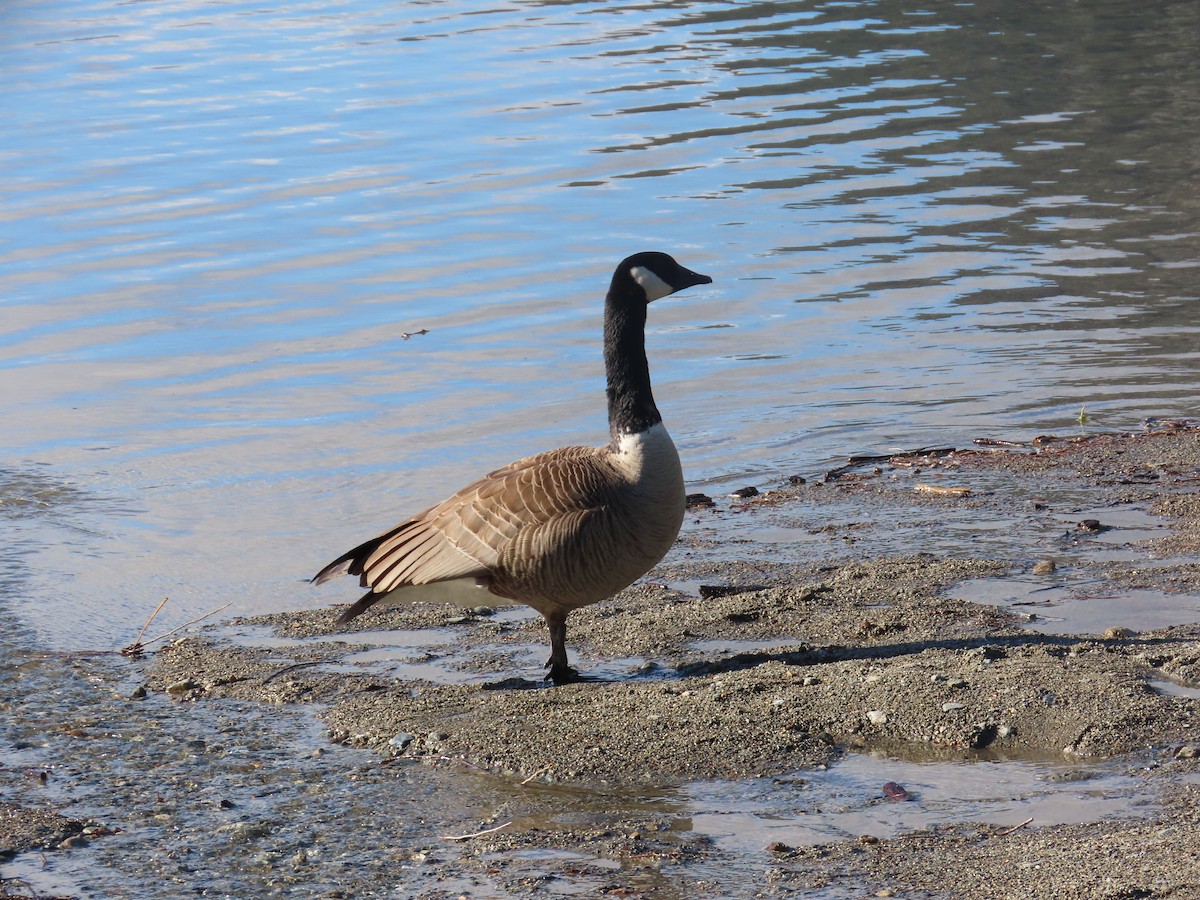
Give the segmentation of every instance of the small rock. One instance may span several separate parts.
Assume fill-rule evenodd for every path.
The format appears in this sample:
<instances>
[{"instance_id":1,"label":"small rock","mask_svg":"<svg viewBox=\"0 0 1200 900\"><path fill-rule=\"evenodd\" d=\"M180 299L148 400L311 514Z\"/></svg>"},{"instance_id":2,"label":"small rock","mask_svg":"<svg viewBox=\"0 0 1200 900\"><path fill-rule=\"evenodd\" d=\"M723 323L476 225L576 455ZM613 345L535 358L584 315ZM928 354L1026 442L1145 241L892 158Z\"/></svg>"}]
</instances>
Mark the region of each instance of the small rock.
<instances>
[{"instance_id":1,"label":"small rock","mask_svg":"<svg viewBox=\"0 0 1200 900\"><path fill-rule=\"evenodd\" d=\"M414 735L406 732L400 732L391 738L388 743L392 747L401 752L410 744L415 740Z\"/></svg>"},{"instance_id":2,"label":"small rock","mask_svg":"<svg viewBox=\"0 0 1200 900\"><path fill-rule=\"evenodd\" d=\"M1194 759L1200 756L1200 748L1191 745L1179 747L1173 756L1177 759Z\"/></svg>"},{"instance_id":3,"label":"small rock","mask_svg":"<svg viewBox=\"0 0 1200 900\"><path fill-rule=\"evenodd\" d=\"M802 686L813 686L817 685L821 683L821 679L817 677L813 676L807 676L802 679Z\"/></svg>"},{"instance_id":4,"label":"small rock","mask_svg":"<svg viewBox=\"0 0 1200 900\"><path fill-rule=\"evenodd\" d=\"M1048 575L1056 572L1057 567L1054 561L1050 560L1043 560L1033 566L1032 573L1036 575Z\"/></svg>"},{"instance_id":5,"label":"small rock","mask_svg":"<svg viewBox=\"0 0 1200 900\"><path fill-rule=\"evenodd\" d=\"M893 781L889 781L883 785L882 790L884 797L888 800L894 802L908 801L912 799L911 795L904 787Z\"/></svg>"},{"instance_id":6,"label":"small rock","mask_svg":"<svg viewBox=\"0 0 1200 900\"><path fill-rule=\"evenodd\" d=\"M689 509L698 508L710 508L716 506L712 498L702 493L688 494L685 499L685 507Z\"/></svg>"},{"instance_id":7,"label":"small rock","mask_svg":"<svg viewBox=\"0 0 1200 900\"><path fill-rule=\"evenodd\" d=\"M963 703L951 702L942 703L942 712L949 712L963 709L967 706Z\"/></svg>"},{"instance_id":8,"label":"small rock","mask_svg":"<svg viewBox=\"0 0 1200 900\"><path fill-rule=\"evenodd\" d=\"M1135 632L1127 627L1117 626L1107 628L1104 634L1104 638L1109 639L1126 639L1134 636Z\"/></svg>"},{"instance_id":9,"label":"small rock","mask_svg":"<svg viewBox=\"0 0 1200 900\"><path fill-rule=\"evenodd\" d=\"M478 606L471 609L471 613L476 616L483 617L487 617L495 615L495 611L493 608L486 606Z\"/></svg>"},{"instance_id":10,"label":"small rock","mask_svg":"<svg viewBox=\"0 0 1200 900\"><path fill-rule=\"evenodd\" d=\"M1082 520L1076 524L1076 530L1085 533L1099 533L1108 530L1108 526L1104 526L1098 519L1089 519Z\"/></svg>"},{"instance_id":11,"label":"small rock","mask_svg":"<svg viewBox=\"0 0 1200 900\"><path fill-rule=\"evenodd\" d=\"M878 710L871 710L866 713L866 717L871 724L876 725L880 725L885 724L888 720L888 716L884 711Z\"/></svg>"},{"instance_id":12,"label":"small rock","mask_svg":"<svg viewBox=\"0 0 1200 900\"><path fill-rule=\"evenodd\" d=\"M167 686L166 690L168 694L183 694L196 689L200 685L192 679L188 678L173 683Z\"/></svg>"},{"instance_id":13,"label":"small rock","mask_svg":"<svg viewBox=\"0 0 1200 900\"><path fill-rule=\"evenodd\" d=\"M1005 738L1014 734L1016 729L1012 726L1005 724L1001 724L996 727L996 736L999 738Z\"/></svg>"},{"instance_id":14,"label":"small rock","mask_svg":"<svg viewBox=\"0 0 1200 900\"><path fill-rule=\"evenodd\" d=\"M146 698L148 693L146 685L140 685L131 692L128 699L135 700L142 700Z\"/></svg>"},{"instance_id":15,"label":"small rock","mask_svg":"<svg viewBox=\"0 0 1200 900\"><path fill-rule=\"evenodd\" d=\"M774 853L789 853L794 851L794 848L782 842L773 842L767 846L767 851Z\"/></svg>"},{"instance_id":16,"label":"small rock","mask_svg":"<svg viewBox=\"0 0 1200 900\"><path fill-rule=\"evenodd\" d=\"M734 491L728 496L736 498L747 498L756 496L760 493L757 488L753 486L747 486Z\"/></svg>"},{"instance_id":17,"label":"small rock","mask_svg":"<svg viewBox=\"0 0 1200 900\"><path fill-rule=\"evenodd\" d=\"M879 843L879 838L875 836L867 834L860 835L858 839L860 843L867 845L874 845Z\"/></svg>"},{"instance_id":18,"label":"small rock","mask_svg":"<svg viewBox=\"0 0 1200 900\"><path fill-rule=\"evenodd\" d=\"M806 484L806 477L799 475L791 475L788 480L791 485L801 485Z\"/></svg>"}]
</instances>

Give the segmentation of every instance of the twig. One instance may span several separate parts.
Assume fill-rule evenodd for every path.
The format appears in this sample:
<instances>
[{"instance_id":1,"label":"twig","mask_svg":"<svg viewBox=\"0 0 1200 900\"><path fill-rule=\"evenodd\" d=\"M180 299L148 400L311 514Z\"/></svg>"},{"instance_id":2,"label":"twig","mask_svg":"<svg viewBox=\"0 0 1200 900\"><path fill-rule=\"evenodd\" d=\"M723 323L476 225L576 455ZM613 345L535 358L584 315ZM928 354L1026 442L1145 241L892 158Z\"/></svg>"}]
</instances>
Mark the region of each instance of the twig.
<instances>
[{"instance_id":1,"label":"twig","mask_svg":"<svg viewBox=\"0 0 1200 900\"><path fill-rule=\"evenodd\" d=\"M445 836L442 839L450 841L463 841L500 831L512 824L511 820L494 827L473 833L463 835Z\"/></svg>"},{"instance_id":2,"label":"twig","mask_svg":"<svg viewBox=\"0 0 1200 900\"><path fill-rule=\"evenodd\" d=\"M547 765L536 771L531 774L519 783L521 785L526 785L542 774L550 770L553 766Z\"/></svg>"},{"instance_id":3,"label":"twig","mask_svg":"<svg viewBox=\"0 0 1200 900\"><path fill-rule=\"evenodd\" d=\"M169 597L164 597L150 616L133 642L129 645L121 650L122 655L135 655L141 652L144 646L142 639L147 630L158 614L165 605L169 601Z\"/></svg>"},{"instance_id":4,"label":"twig","mask_svg":"<svg viewBox=\"0 0 1200 900\"><path fill-rule=\"evenodd\" d=\"M266 684L283 674L297 669L321 665L332 661L332 656L320 659L300 662L286 666L263 678L261 683Z\"/></svg>"},{"instance_id":5,"label":"twig","mask_svg":"<svg viewBox=\"0 0 1200 900\"><path fill-rule=\"evenodd\" d=\"M1028 825L1034 821L1034 817L1030 817L1022 822L1004 831L998 832L996 836L1006 836L1027 825Z\"/></svg>"},{"instance_id":6,"label":"twig","mask_svg":"<svg viewBox=\"0 0 1200 900\"><path fill-rule=\"evenodd\" d=\"M143 646L157 642L170 636L185 628L186 628L222 611L232 605L232 603L227 603L217 608L171 630L148 640L147 640L140 645Z\"/></svg>"}]
</instances>

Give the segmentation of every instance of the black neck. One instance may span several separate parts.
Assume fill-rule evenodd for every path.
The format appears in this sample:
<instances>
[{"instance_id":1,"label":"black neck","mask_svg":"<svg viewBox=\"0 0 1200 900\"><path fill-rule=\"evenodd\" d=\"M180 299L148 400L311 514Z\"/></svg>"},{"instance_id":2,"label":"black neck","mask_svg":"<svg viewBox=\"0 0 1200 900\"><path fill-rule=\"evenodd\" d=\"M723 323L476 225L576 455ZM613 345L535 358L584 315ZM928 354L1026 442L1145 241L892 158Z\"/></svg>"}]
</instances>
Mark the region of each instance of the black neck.
<instances>
[{"instance_id":1,"label":"black neck","mask_svg":"<svg viewBox=\"0 0 1200 900\"><path fill-rule=\"evenodd\" d=\"M614 447L622 435L639 433L662 421L654 401L645 351L646 302L640 297L630 297L628 293L641 290L630 284L624 291L615 278L606 300L604 355L606 371L610 434Z\"/></svg>"}]
</instances>

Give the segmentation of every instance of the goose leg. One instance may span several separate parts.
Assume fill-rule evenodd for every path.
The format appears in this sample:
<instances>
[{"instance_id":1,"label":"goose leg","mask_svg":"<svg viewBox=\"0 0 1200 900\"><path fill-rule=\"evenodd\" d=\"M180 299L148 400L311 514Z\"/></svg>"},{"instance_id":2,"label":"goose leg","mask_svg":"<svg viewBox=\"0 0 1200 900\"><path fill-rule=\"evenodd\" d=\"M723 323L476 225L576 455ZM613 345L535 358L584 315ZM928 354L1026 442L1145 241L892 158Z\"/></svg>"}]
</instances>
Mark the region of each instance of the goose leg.
<instances>
[{"instance_id":1,"label":"goose leg","mask_svg":"<svg viewBox=\"0 0 1200 900\"><path fill-rule=\"evenodd\" d=\"M578 673L569 666L565 642L566 634L566 615L546 615L546 621L550 632L551 654L546 666L549 670L548 678L558 685L564 684L579 680Z\"/></svg>"}]
</instances>

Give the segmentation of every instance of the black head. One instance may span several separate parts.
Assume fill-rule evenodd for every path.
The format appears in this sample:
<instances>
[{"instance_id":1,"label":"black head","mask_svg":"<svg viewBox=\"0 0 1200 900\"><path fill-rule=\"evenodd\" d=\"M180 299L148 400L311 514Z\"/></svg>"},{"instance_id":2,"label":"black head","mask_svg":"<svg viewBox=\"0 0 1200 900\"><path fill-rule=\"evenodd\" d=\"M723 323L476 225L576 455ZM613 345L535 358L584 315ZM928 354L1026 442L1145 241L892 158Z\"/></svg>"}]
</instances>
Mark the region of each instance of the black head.
<instances>
[{"instance_id":1,"label":"black head","mask_svg":"<svg viewBox=\"0 0 1200 900\"><path fill-rule=\"evenodd\" d=\"M632 285L642 293L648 303L692 286L712 283L711 277L697 273L682 266L668 254L654 251L636 253L622 261L614 274L613 287Z\"/></svg>"}]
</instances>

